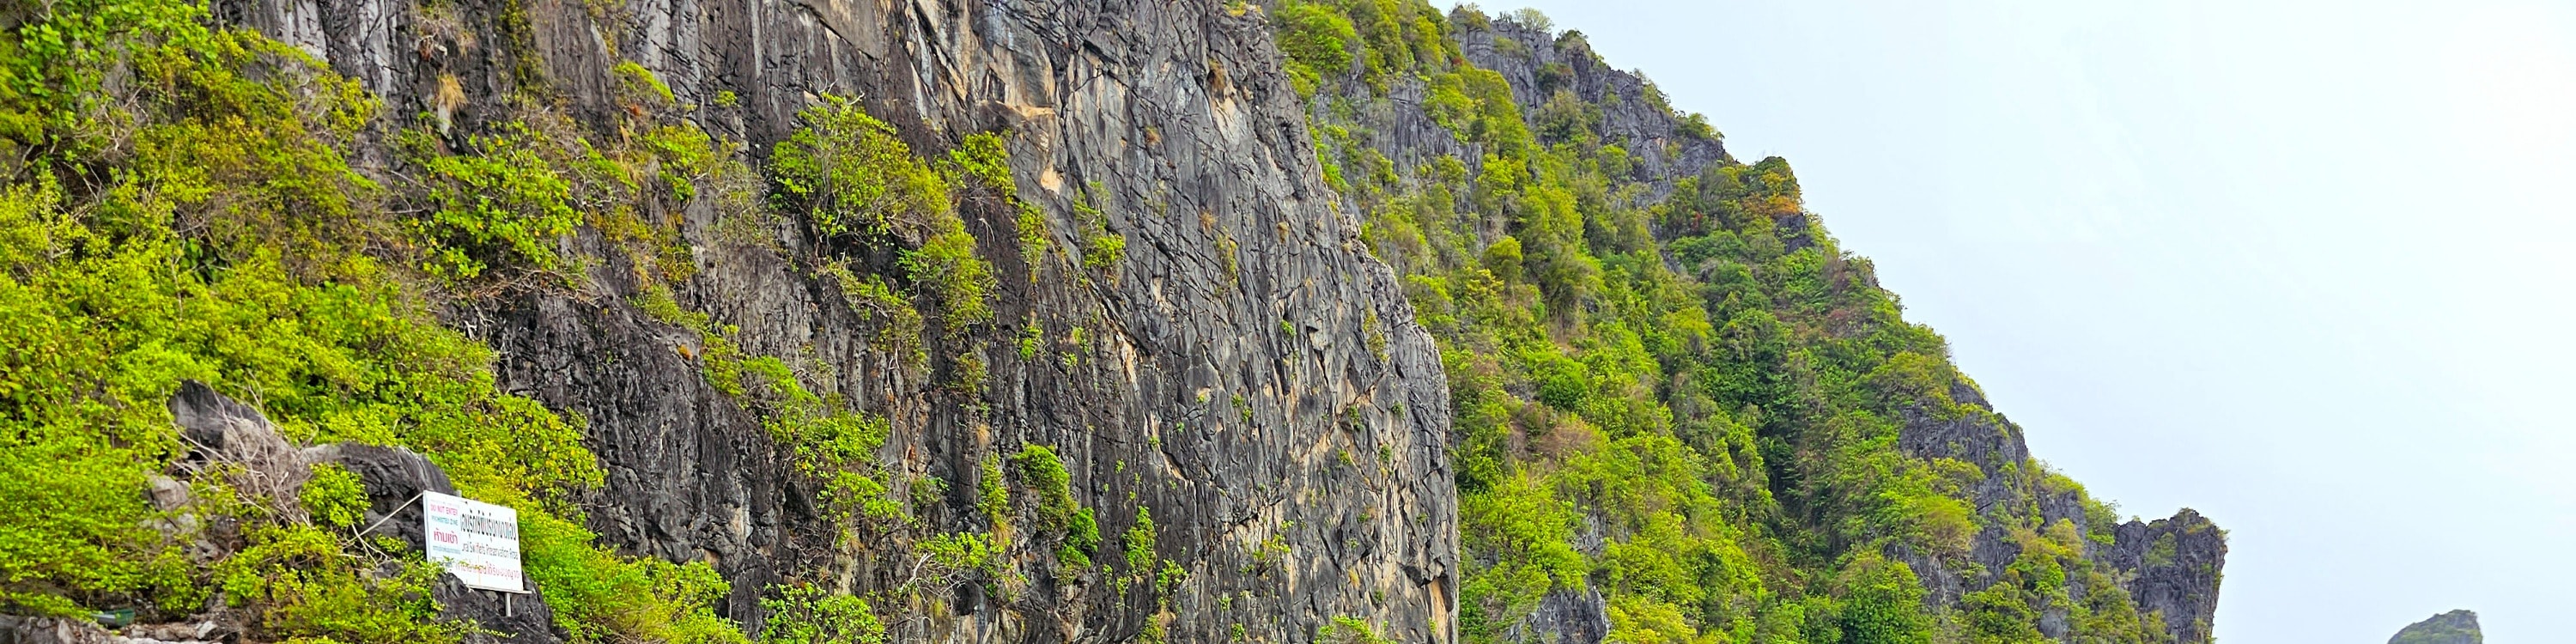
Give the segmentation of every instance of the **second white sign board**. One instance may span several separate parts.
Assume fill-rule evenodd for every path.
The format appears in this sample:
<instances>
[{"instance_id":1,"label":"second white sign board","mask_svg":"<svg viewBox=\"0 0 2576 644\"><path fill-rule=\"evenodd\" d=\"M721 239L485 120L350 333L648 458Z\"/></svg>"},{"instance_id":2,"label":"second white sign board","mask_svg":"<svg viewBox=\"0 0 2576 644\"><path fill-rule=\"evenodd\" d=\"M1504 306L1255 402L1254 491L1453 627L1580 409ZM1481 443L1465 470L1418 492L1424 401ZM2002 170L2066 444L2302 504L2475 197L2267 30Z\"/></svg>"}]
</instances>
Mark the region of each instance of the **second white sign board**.
<instances>
[{"instance_id":1,"label":"second white sign board","mask_svg":"<svg viewBox=\"0 0 2576 644\"><path fill-rule=\"evenodd\" d=\"M526 593L522 578L520 549L515 509L434 492L424 492L421 501L424 507L425 545L428 561L442 564L468 587L514 593Z\"/></svg>"}]
</instances>

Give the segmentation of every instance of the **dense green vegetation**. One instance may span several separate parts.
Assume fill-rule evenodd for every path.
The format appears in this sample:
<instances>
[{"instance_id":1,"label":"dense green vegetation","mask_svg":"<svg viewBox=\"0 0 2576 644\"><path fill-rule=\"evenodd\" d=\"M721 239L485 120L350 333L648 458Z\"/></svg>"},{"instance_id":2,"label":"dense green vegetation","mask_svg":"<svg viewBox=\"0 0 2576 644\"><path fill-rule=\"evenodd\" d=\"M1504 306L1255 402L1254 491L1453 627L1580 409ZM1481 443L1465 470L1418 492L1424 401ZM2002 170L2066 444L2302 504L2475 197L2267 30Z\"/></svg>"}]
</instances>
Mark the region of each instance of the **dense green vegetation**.
<instances>
[{"instance_id":1,"label":"dense green vegetation","mask_svg":"<svg viewBox=\"0 0 2576 644\"><path fill-rule=\"evenodd\" d=\"M1875 286L1868 261L1843 253L1803 208L1793 172L1777 157L1750 164L1724 161L1676 182L1660 200L1626 148L1596 131L1616 93L1592 103L1566 88L1563 64L1539 66L1540 106L1525 114L1502 74L1472 67L1460 54L1457 30L1487 28L1493 20L1470 7L1446 18L1424 3L1397 0L1288 1L1274 18L1330 182L1364 215L1371 249L1401 271L1420 320L1439 339L1451 383L1466 565L1460 629L1467 642L1495 642L1551 592L1600 591L1618 642L2035 642L2040 611L2067 610L2078 641L2157 641L2163 636L2086 557L2072 523L2039 524L2034 511L1978 515L1965 490L1995 475L2029 489L2082 492L2035 462L1986 464L1912 457L1895 448L1898 429L1910 418L1952 420L1992 414L1951 397L1970 384L1949 365L1941 337L1902 318L1894 296ZM1990 525L2013 534L2024 554L1958 607L1925 606L1924 571L1882 553L1915 552L1924 561L1964 562L1973 536ZM1421 83L1423 115L1454 135L1476 158L1441 155L1410 168L1397 164L1363 115L1407 108L1388 101L1388 83ZM1674 113L1679 135L1714 141L1704 119ZM1497 38L1497 51L1527 57L1530 45ZM2092 591L2079 602L2068 594L2071 575ZM2107 529L2110 510L2097 504L2095 529ZM1525 11L1514 18L1543 29L1544 17Z\"/></svg>"},{"instance_id":2,"label":"dense green vegetation","mask_svg":"<svg viewBox=\"0 0 2576 644\"><path fill-rule=\"evenodd\" d=\"M763 174L684 118L669 88L632 61L614 66L614 131L597 133L547 108L534 67L517 69L509 119L458 132L446 117L395 118L355 85L295 49L246 31L210 27L205 5L187 0L83 0L37 7L0 42L0 372L0 520L0 611L72 616L131 605L153 620L189 616L215 602L241 610L257 639L456 642L474 627L442 620L427 591L438 573L405 544L360 535L369 500L354 473L317 465L300 488L227 463L191 464L164 401L190 379L256 406L298 445L345 441L410 448L447 470L464 495L518 509L528 578L543 588L559 629L574 641L741 642L754 639L712 609L732 588L708 563L627 557L597 545L573 493L602 484L602 468L581 442L584 421L496 387L489 348L439 324L434 312L520 289L580 289L608 259L574 250L571 234L596 230L639 281L627 305L688 335L705 383L755 417L843 530L841 542L892 535L922 561L923 579L886 597L939 596L958 583L987 583L1006 593L1027 585L1024 571L1003 554L1019 541L1055 555L1040 571L1069 580L1093 574L1105 545L1096 513L1073 497L1067 469L1045 445L987 455L976 485L981 531L929 533L917 518L945 483L914 478L900 495L874 460L889 424L808 383L804 363L745 350L730 327L676 297L696 264L677 215L693 202L713 205L729 243L771 244L763 227L794 221L827 246L819 256L787 258L842 293L876 333L870 343L915 370L930 366L926 346L993 321L994 272L956 211L971 202L1018 212L1016 243L1033 273L1054 247L1044 214L1017 196L1002 135L974 134L943 154L920 154L850 100L829 96L800 114L800 128L770 154ZM796 582L766 589L764 642L882 642L885 628L866 600L822 586ZM1153 554L1151 520L1124 534L1121 584L1174 583L1179 571ZM1091 210L1076 238L1081 263L1097 271L1117 263L1125 243ZM361 173L348 160L369 136L393 144L392 180ZM945 360L954 386L980 390L983 368L964 353ZM179 475L190 501L157 508L147 493L165 473ZM897 249L889 266L856 266L835 244ZM239 522L238 537L199 531L211 516ZM228 555L211 562L188 558L197 539Z\"/></svg>"},{"instance_id":3,"label":"dense green vegetation","mask_svg":"<svg viewBox=\"0 0 2576 644\"><path fill-rule=\"evenodd\" d=\"M576 641L744 642L740 627L710 609L730 588L706 563L629 558L596 546L568 492L601 484L601 468L580 442L583 421L495 388L490 350L436 322L437 298L578 282L583 258L564 255L561 239L579 224L598 228L638 258L639 272L670 280L690 266L668 214L689 199L749 200L698 187L743 167L718 161L714 140L692 126L656 120L670 94L638 66L620 66L622 94L643 103L618 141L596 145L565 121L537 119L454 140L430 132L431 123L390 133L413 180L387 185L354 171L347 160L358 138L385 123L373 98L297 50L245 31L209 28L203 4L170 0L96 0L36 6L0 43L0 327L0 499L0 610L67 616L132 605L148 618L187 615L217 601L249 614L253 637L318 641L458 641L472 626L440 621L426 591L437 572L402 543L358 536L367 503L352 473L319 465L300 489L286 488L232 463L190 465L184 505L155 508L146 490L186 454L164 401L191 379L258 406L295 443L352 442L409 447L446 469L464 494L519 510L529 578L544 588L560 628ZM733 353L709 359L708 379L754 405L803 470L826 481L826 503L880 518L898 511L858 463L884 437L883 423L806 391L776 358ZM799 588L784 589L779 609L821 621L773 623L777 634L881 632L860 601ZM722 345L720 329L671 305L662 310ZM228 556L213 562L188 560L189 543L206 538ZM239 523L238 537L197 531L214 516ZM949 295L952 310L978 298Z\"/></svg>"}]
</instances>

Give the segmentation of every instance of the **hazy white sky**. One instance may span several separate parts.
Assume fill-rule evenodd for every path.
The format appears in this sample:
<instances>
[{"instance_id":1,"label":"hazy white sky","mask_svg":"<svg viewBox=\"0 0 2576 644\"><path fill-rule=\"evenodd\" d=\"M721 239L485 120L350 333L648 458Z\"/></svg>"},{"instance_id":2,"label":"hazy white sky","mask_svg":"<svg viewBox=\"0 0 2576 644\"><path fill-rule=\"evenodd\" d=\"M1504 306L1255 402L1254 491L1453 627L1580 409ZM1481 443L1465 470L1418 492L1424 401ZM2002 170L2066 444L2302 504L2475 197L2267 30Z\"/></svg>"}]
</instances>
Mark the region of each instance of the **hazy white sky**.
<instances>
[{"instance_id":1,"label":"hazy white sky","mask_svg":"<svg viewBox=\"0 0 2576 644\"><path fill-rule=\"evenodd\" d=\"M1797 170L1811 206L1852 252L1873 258L1910 313L1951 338L1956 359L2028 433L2035 452L2131 513L2153 518L2194 506L2230 530L2231 548L2216 630L2224 642L2381 642L2404 625L2453 607L2478 610L2494 643L2565 641L2576 619L2576 304L2576 5L2563 2L1959 2L1526 0L1564 28L1581 29L1613 66L1644 70L1684 109L1707 113L1739 157L1786 156Z\"/></svg>"}]
</instances>

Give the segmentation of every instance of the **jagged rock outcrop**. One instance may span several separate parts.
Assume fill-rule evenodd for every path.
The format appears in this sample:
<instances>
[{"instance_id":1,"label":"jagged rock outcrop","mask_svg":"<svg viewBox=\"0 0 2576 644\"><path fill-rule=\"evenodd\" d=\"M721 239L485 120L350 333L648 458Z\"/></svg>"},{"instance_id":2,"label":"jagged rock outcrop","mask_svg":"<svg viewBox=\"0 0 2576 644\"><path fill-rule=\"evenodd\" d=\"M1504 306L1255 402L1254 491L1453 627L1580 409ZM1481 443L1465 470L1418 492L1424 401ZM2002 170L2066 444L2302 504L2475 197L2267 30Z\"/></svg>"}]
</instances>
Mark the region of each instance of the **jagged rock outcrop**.
<instances>
[{"instance_id":1,"label":"jagged rock outcrop","mask_svg":"<svg viewBox=\"0 0 2576 644\"><path fill-rule=\"evenodd\" d=\"M2079 535L2108 530L2114 539L2111 544L2082 540L2085 557L2111 569L2140 612L2160 613L2168 631L2184 642L2209 642L2227 548L2224 531L2195 511L2185 507L2170 518L2148 522L2135 519L2112 526L2097 526L2104 517L2088 516L2075 490L2052 487L2017 472L2032 460L2021 428L1996 412L1974 387L1964 382L1953 385L1953 399L1987 413L1944 418L1922 413L1909 413L1899 439L1900 448L1919 457L1956 459L1977 465L1988 475L1973 487L1972 495L1979 511L1999 523L2034 509L2041 525L2070 523ZM1925 573L1928 601L1948 603L1991 582L2021 554L2022 546L2006 531L1990 526L1975 536L1967 562L1976 567L1961 575L1954 563L1912 553L1900 557ZM2042 628L2046 635L2061 638L2065 632Z\"/></svg>"},{"instance_id":2,"label":"jagged rock outcrop","mask_svg":"<svg viewBox=\"0 0 2576 644\"><path fill-rule=\"evenodd\" d=\"M1605 139L1626 142L1637 172L1655 191L1641 197L1649 201L1666 196L1677 180L1697 174L1712 164L1731 158L1718 138L1686 135L1686 126L1664 96L1642 76L1610 66L1578 32L1556 33L1511 20L1467 20L1466 12L1452 11L1452 21L1465 58L1477 67L1501 74L1510 84L1513 97L1525 114L1536 114L1557 91L1564 90L1601 110L1593 130Z\"/></svg>"},{"instance_id":3,"label":"jagged rock outcrop","mask_svg":"<svg viewBox=\"0 0 2576 644\"><path fill-rule=\"evenodd\" d=\"M2467 610L2455 610L2439 614L2406 627L2391 637L2387 644L2483 644L2483 637L2475 612Z\"/></svg>"},{"instance_id":4,"label":"jagged rock outcrop","mask_svg":"<svg viewBox=\"0 0 2576 644\"><path fill-rule=\"evenodd\" d=\"M1542 599L1538 608L1529 618L1507 630L1506 637L1516 641L1538 644L1578 644L1604 641L1612 628L1605 600L1598 591L1588 590L1550 592Z\"/></svg>"},{"instance_id":5,"label":"jagged rock outcrop","mask_svg":"<svg viewBox=\"0 0 2576 644\"><path fill-rule=\"evenodd\" d=\"M1127 531L1143 507L1155 521L1155 554L1186 573L1169 596L1148 585L1032 579L994 595L976 583L882 607L896 641L1126 640L1152 628L1177 641L1301 641L1341 616L1407 641L1445 641L1455 594L1455 506L1446 455L1447 399L1436 350L1416 325L1391 273L1355 242L1359 229L1321 186L1312 149L1261 15L1230 12L1221 3L576 1L347 2L222 0L217 15L303 47L384 98L389 114L428 114L449 138L553 109L602 131L616 108L611 68L630 61L653 73L706 131L743 142L753 160L796 128L795 115L825 94L852 96L923 150L943 150L968 133L1008 129L1018 193L1039 205L1061 242L1074 239L1078 201L1103 213L1102 228L1127 240L1124 260L1099 271L1057 254L1029 266L1013 250L1011 208L961 211L999 275L995 322L928 339L926 367L867 342L877 330L809 260L830 256L890 269L895 249L854 247L782 226L748 238L719 231L727 214L702 201L680 215L695 269L673 298L729 327L744 353L788 357L813 388L892 422L878 461L902 482L944 481L943 499L894 539L845 540L756 416L700 377L698 335L647 315L629 302L645 288L614 246L585 231L569 251L599 258L582 291L519 289L449 313L453 323L495 346L503 386L583 419L609 482L578 499L602 540L632 554L711 562L734 586L723 613L757 631L763 589L790 578L857 592L900 587L917 564L902 535L973 530L979 460L1037 443L1062 453L1079 503L1098 510L1104 535ZM1044 338L1035 352L1015 351L1022 336ZM982 386L955 386L979 368Z\"/></svg>"},{"instance_id":6,"label":"jagged rock outcrop","mask_svg":"<svg viewBox=\"0 0 2576 644\"><path fill-rule=\"evenodd\" d=\"M2133 520L2115 528L2116 541L2108 550L2094 549L2087 552L2097 561L2130 575L2126 585L2141 612L2161 612L2169 629L2183 641L2209 641L2227 549L2224 531L2188 507L2171 518L2144 523Z\"/></svg>"}]
</instances>

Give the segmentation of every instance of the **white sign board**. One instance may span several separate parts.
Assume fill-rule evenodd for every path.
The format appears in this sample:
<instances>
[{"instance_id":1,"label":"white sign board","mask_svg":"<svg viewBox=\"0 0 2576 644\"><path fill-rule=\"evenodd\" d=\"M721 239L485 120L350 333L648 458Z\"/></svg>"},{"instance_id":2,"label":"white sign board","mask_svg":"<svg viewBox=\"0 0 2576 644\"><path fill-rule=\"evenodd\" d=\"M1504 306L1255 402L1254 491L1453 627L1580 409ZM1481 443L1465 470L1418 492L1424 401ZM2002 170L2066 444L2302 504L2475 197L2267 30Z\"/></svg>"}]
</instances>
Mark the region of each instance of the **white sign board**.
<instances>
[{"instance_id":1,"label":"white sign board","mask_svg":"<svg viewBox=\"0 0 2576 644\"><path fill-rule=\"evenodd\" d=\"M526 593L522 578L520 549L515 509L434 492L423 492L425 546L428 561L442 564L468 587L515 593Z\"/></svg>"}]
</instances>

